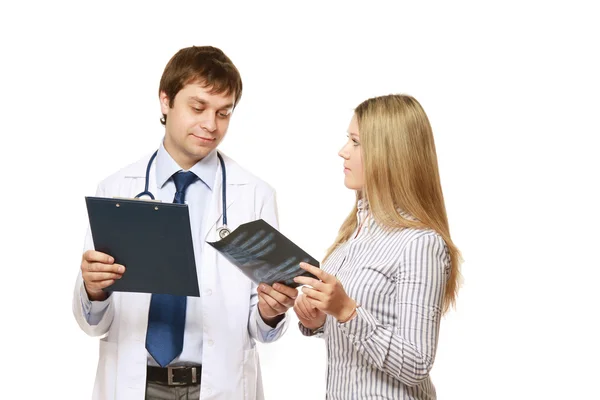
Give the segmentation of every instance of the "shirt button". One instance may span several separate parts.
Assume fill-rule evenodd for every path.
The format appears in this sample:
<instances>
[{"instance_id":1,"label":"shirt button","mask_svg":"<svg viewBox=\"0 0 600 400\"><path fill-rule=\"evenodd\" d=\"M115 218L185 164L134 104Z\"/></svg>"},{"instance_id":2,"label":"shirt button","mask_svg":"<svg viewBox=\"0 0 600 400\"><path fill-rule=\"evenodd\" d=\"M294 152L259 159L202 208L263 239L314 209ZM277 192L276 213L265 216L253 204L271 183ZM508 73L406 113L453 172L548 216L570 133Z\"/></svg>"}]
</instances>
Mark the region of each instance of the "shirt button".
<instances>
[{"instance_id":1,"label":"shirt button","mask_svg":"<svg viewBox=\"0 0 600 400\"><path fill-rule=\"evenodd\" d=\"M215 343L211 340L210 341L209 339L208 344L211 348L214 344Z\"/></svg>"},{"instance_id":2,"label":"shirt button","mask_svg":"<svg viewBox=\"0 0 600 400\"><path fill-rule=\"evenodd\" d=\"M205 293L207 296L211 296L212 295L212 291L213 290L209 289L205 291Z\"/></svg>"}]
</instances>

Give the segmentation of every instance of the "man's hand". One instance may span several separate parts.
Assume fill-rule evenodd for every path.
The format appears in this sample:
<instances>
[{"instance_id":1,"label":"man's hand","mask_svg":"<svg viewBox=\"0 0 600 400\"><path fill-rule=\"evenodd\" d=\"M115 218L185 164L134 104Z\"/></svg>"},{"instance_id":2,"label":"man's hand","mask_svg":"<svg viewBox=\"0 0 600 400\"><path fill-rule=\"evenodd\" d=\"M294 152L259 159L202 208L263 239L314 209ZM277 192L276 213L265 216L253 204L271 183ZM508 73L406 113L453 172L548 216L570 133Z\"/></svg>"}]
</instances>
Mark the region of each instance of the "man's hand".
<instances>
[{"instance_id":1,"label":"man's hand","mask_svg":"<svg viewBox=\"0 0 600 400\"><path fill-rule=\"evenodd\" d=\"M308 299L306 295L300 294L296 300L294 307L294 310L300 321L302 325L309 329L314 330L321 327L325 324L326 314L315 307L311 303Z\"/></svg>"},{"instance_id":2,"label":"man's hand","mask_svg":"<svg viewBox=\"0 0 600 400\"><path fill-rule=\"evenodd\" d=\"M257 291L259 296L258 308L260 315L265 323L273 328L283 319L283 315L288 309L294 305L294 302L298 294L297 290L276 282L272 287L262 282L258 287Z\"/></svg>"},{"instance_id":3,"label":"man's hand","mask_svg":"<svg viewBox=\"0 0 600 400\"><path fill-rule=\"evenodd\" d=\"M114 283L116 279L120 279L125 271L125 266L114 263L114 258L106 254L92 250L87 250L82 257L81 270L85 288L90 300L95 301L105 300L108 295L102 289L106 288Z\"/></svg>"}]
</instances>

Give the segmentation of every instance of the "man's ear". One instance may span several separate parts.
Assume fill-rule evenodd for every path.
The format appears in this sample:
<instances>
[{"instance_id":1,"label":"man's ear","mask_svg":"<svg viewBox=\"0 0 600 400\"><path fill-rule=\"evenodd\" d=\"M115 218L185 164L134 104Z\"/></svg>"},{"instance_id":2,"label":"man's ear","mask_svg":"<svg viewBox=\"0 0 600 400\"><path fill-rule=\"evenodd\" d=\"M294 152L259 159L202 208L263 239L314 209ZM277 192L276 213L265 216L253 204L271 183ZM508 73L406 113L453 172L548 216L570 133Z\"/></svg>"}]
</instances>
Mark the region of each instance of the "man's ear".
<instances>
[{"instance_id":1,"label":"man's ear","mask_svg":"<svg viewBox=\"0 0 600 400\"><path fill-rule=\"evenodd\" d=\"M160 105L162 114L163 114L167 115L170 108L169 104L170 100L166 93L162 90L159 95Z\"/></svg>"}]
</instances>

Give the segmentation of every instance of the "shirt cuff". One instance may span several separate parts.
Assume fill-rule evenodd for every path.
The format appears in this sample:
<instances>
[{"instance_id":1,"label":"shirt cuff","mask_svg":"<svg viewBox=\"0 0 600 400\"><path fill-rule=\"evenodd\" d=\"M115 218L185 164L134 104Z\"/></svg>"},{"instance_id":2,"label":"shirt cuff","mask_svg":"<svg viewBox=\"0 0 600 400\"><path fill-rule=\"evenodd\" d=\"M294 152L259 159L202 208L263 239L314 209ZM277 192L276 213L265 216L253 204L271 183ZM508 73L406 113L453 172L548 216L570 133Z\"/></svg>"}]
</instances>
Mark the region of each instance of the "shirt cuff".
<instances>
[{"instance_id":1,"label":"shirt cuff","mask_svg":"<svg viewBox=\"0 0 600 400\"><path fill-rule=\"evenodd\" d=\"M105 300L99 301L91 301L85 289L85 285L82 281L80 292L81 301L83 310L86 316L93 316L100 317L105 311L110 303L110 294Z\"/></svg>"},{"instance_id":2,"label":"shirt cuff","mask_svg":"<svg viewBox=\"0 0 600 400\"><path fill-rule=\"evenodd\" d=\"M352 319L344 323L338 322L338 325L343 333L353 342L356 341L361 341L370 337L375 331L378 324L376 319L367 311L362 307L358 307L356 311L356 316Z\"/></svg>"},{"instance_id":3,"label":"shirt cuff","mask_svg":"<svg viewBox=\"0 0 600 400\"><path fill-rule=\"evenodd\" d=\"M311 329L306 327L299 321L298 323L299 329L302 335L312 337L319 337L323 336L324 332L324 325L314 330Z\"/></svg>"},{"instance_id":4,"label":"shirt cuff","mask_svg":"<svg viewBox=\"0 0 600 400\"><path fill-rule=\"evenodd\" d=\"M257 306L256 312L257 326L259 331L263 337L271 336L275 332L282 328L286 321L287 316L287 312L283 314L283 318L279 321L275 327L272 327L265 323L261 316Z\"/></svg>"}]
</instances>

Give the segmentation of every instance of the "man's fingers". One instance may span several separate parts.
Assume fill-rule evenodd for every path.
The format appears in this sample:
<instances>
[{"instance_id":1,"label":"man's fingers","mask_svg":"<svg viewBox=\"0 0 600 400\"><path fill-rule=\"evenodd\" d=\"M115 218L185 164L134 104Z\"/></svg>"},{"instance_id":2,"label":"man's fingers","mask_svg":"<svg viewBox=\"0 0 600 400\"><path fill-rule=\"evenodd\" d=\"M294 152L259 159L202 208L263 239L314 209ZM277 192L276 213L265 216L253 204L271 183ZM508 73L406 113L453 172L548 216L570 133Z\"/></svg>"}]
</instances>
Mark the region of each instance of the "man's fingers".
<instances>
[{"instance_id":1,"label":"man's fingers","mask_svg":"<svg viewBox=\"0 0 600 400\"><path fill-rule=\"evenodd\" d=\"M296 299L298 295L298 293L297 289L289 287L283 284L279 283L274 283L273 288L275 290L283 294L292 299Z\"/></svg>"},{"instance_id":2,"label":"man's fingers","mask_svg":"<svg viewBox=\"0 0 600 400\"><path fill-rule=\"evenodd\" d=\"M281 311L284 311L279 309L284 307L274 299L271 297L263 293L259 293L259 298L263 300L263 301L273 312L277 314L283 312Z\"/></svg>"},{"instance_id":3,"label":"man's fingers","mask_svg":"<svg viewBox=\"0 0 600 400\"><path fill-rule=\"evenodd\" d=\"M93 262L97 262L105 264L113 264L115 259L111 256L107 254L100 252L92 250L89 250L84 253L83 258L84 261L87 261L91 263Z\"/></svg>"},{"instance_id":4,"label":"man's fingers","mask_svg":"<svg viewBox=\"0 0 600 400\"><path fill-rule=\"evenodd\" d=\"M88 289L97 291L113 284L116 280L121 279L125 269L123 265L117 264L105 264L96 262L88 263L84 261L82 265L82 278Z\"/></svg>"},{"instance_id":5,"label":"man's fingers","mask_svg":"<svg viewBox=\"0 0 600 400\"><path fill-rule=\"evenodd\" d=\"M107 280L113 280L121 279L122 275L120 274L113 273L107 272L100 272L98 273L91 273L87 275L88 281L95 282L99 282Z\"/></svg>"},{"instance_id":6,"label":"man's fingers","mask_svg":"<svg viewBox=\"0 0 600 400\"><path fill-rule=\"evenodd\" d=\"M273 288L266 284L262 283L259 287L259 290L264 294L273 299L282 305L283 307L288 308L292 307L294 304L295 295L293 298L281 293Z\"/></svg>"},{"instance_id":7,"label":"man's fingers","mask_svg":"<svg viewBox=\"0 0 600 400\"><path fill-rule=\"evenodd\" d=\"M83 269L89 272L110 273L123 274L125 270L124 266L120 264L105 264L97 262L89 263Z\"/></svg>"}]
</instances>

